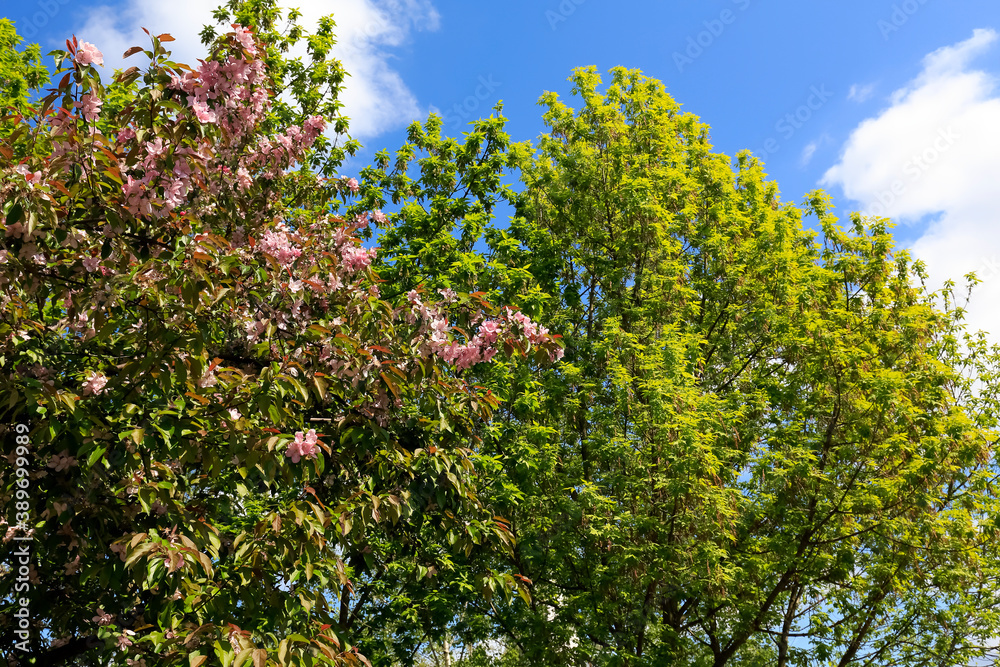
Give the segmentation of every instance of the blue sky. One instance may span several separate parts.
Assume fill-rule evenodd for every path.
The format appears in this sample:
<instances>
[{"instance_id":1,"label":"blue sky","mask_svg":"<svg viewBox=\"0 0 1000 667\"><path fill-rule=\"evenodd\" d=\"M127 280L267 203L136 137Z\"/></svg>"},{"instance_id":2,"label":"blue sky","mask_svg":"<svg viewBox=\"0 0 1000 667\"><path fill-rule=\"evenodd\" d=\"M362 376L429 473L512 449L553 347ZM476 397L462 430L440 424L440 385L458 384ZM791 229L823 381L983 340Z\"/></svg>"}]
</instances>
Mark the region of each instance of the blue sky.
<instances>
[{"instance_id":1,"label":"blue sky","mask_svg":"<svg viewBox=\"0 0 1000 667\"><path fill-rule=\"evenodd\" d=\"M1000 333L1000 254L1000 204L991 194L1000 178L1000 99L995 85L1000 69L1000 4L995 0L852 0L817 2L722 0L676 2L576 0L508 0L503 3L474 3L455 0L305 0L296 3L308 20L333 12L342 38L340 54L352 75L345 98L355 134L367 145L361 163L376 150L404 142L404 125L434 109L445 115L445 131L454 134L502 98L514 140L533 139L544 130L536 100L546 89L568 95L571 69L594 64L602 72L620 64L664 81L669 93L710 125L716 150L729 154L748 148L762 157L786 200L799 202L808 190L823 186L831 192L842 216L855 209L897 220L897 239L929 263L933 284L976 270L984 280L971 306L971 324ZM196 35L214 3L200 0L101 2L93 0L5 0L3 11L25 36L53 48L70 33L97 44L109 57L144 39L138 27L174 34L179 59L191 60L201 54Z\"/></svg>"}]
</instances>

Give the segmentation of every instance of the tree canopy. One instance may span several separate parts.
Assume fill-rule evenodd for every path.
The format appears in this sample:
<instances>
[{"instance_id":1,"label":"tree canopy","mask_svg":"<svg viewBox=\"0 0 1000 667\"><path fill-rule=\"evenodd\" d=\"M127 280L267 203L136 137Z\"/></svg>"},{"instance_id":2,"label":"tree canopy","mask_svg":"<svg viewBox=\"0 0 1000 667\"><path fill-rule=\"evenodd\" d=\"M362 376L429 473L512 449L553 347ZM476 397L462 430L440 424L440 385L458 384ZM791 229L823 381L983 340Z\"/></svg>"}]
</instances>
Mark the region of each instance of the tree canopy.
<instances>
[{"instance_id":1,"label":"tree canopy","mask_svg":"<svg viewBox=\"0 0 1000 667\"><path fill-rule=\"evenodd\" d=\"M269 68L261 36L235 23L196 70L169 60L168 35L152 36L145 69L125 69L106 87L97 72L104 56L94 44L72 40L56 56L60 84L33 109L3 147L6 238L2 252L3 320L0 324L10 467L3 470L6 546L30 538L33 558L23 587L4 577L5 639L20 639L41 663L119 660L233 664L270 659L286 664L366 662L351 633L369 597L351 597L367 581L423 579L435 560L510 544L509 527L478 500L470 453L497 399L466 377L468 368L519 353L549 364L563 352L556 339L517 310L496 308L477 295L415 289L386 301L370 265L377 250L362 245L355 232L386 217L377 209L343 218L336 210L359 191L356 179L321 175L339 159L335 145L315 146L330 118L311 113L318 103L272 105L289 69ZM485 571L466 585L509 593L520 584L510 573ZM24 596L32 627L17 636L14 610Z\"/></svg>"},{"instance_id":2,"label":"tree canopy","mask_svg":"<svg viewBox=\"0 0 1000 667\"><path fill-rule=\"evenodd\" d=\"M6 659L24 664L266 665L963 665L996 660L998 585L996 467L998 350L965 329L954 286L930 293L921 264L895 246L888 219L855 215L842 227L825 192L810 192L800 207L783 201L758 158L713 153L708 127L639 71L615 68L606 86L593 67L573 72L574 109L552 92L541 97L547 131L535 144L511 142L500 107L457 139L444 136L439 116L413 124L395 156L384 150L353 179L338 172L355 149L338 97L346 74L331 54L335 24L326 18L308 35L269 0L231 1L202 34L212 54L196 68L171 61L167 34L129 52L143 63L104 79L98 46L73 39L56 55L56 87L40 98L28 94L46 81L33 48L0 59L0 203L7 231L0 250L0 355L5 465L0 471L6 569L0 589L0 626ZM0 43L19 43L8 22L0 22ZM31 555L23 573L14 558L27 542ZM494 219L503 204L515 210L509 222ZM309 57L288 56L300 43Z\"/></svg>"}]
</instances>

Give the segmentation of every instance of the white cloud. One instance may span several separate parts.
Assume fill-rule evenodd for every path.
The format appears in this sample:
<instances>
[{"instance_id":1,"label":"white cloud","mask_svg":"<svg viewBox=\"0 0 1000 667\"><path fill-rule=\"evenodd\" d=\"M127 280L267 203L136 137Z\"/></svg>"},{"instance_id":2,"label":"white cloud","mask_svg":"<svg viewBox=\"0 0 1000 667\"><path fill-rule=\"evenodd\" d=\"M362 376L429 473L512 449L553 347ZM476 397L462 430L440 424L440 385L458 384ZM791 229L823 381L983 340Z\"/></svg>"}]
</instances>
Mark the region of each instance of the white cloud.
<instances>
[{"instance_id":1,"label":"white cloud","mask_svg":"<svg viewBox=\"0 0 1000 667\"><path fill-rule=\"evenodd\" d=\"M440 17L430 0L296 0L290 4L302 12L301 25L310 30L322 15L334 14L338 42L333 54L341 59L349 75L340 98L346 104L343 113L351 118L351 135L357 138L372 137L427 114L400 76L391 66L391 49L405 43L412 30L437 30ZM169 33L177 40L167 45L172 48L174 59L180 62L194 63L206 54L198 36L204 25L212 23L211 12L222 0L131 0L124 6L101 6L87 10L83 22L75 32L80 39L92 42L103 50L108 71L125 64L120 55L129 47L135 45L147 46L150 41L140 28L146 27L155 34ZM128 60L130 65L143 56L137 55Z\"/></svg>"},{"instance_id":2,"label":"white cloud","mask_svg":"<svg viewBox=\"0 0 1000 667\"><path fill-rule=\"evenodd\" d=\"M870 98L875 88L875 84L870 84L862 86L858 84L853 84L850 89L848 95L848 99L858 103L862 103Z\"/></svg>"},{"instance_id":3,"label":"white cloud","mask_svg":"<svg viewBox=\"0 0 1000 667\"><path fill-rule=\"evenodd\" d=\"M819 141L817 140L809 143L803 149L801 157L801 164L804 166L808 164L811 160L819 146Z\"/></svg>"},{"instance_id":4,"label":"white cloud","mask_svg":"<svg viewBox=\"0 0 1000 667\"><path fill-rule=\"evenodd\" d=\"M905 86L893 93L889 107L855 127L844 146L839 162L826 172L822 185L839 185L847 197L860 203L864 214L883 215L908 224L933 219L911 247L915 256L926 261L934 288L950 278L962 286L964 275L975 270L985 282L977 288L969 307L968 321L973 328L990 331L994 340L1000 339L1000 274L1000 205L994 193L1000 176L1000 103L994 75L971 68L972 60L993 48L999 36L993 30L978 29L969 40L934 51L923 59L923 71Z\"/></svg>"},{"instance_id":5,"label":"white cloud","mask_svg":"<svg viewBox=\"0 0 1000 667\"><path fill-rule=\"evenodd\" d=\"M824 132L824 133L803 147L800 157L800 164L803 168L810 163L818 149L833 142L832 138L829 134Z\"/></svg>"}]
</instances>

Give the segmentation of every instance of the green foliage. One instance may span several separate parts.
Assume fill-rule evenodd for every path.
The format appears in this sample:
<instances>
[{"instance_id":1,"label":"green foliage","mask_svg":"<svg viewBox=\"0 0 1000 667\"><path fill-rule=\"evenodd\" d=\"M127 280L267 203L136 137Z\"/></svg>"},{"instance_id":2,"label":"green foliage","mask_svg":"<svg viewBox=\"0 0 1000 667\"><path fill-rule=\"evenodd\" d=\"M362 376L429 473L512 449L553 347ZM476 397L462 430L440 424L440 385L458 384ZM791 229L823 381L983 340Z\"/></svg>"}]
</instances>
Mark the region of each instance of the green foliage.
<instances>
[{"instance_id":1,"label":"green foliage","mask_svg":"<svg viewBox=\"0 0 1000 667\"><path fill-rule=\"evenodd\" d=\"M344 150L317 141L327 120L310 111L334 112L336 87L313 99L313 78L289 104L272 103L292 67L269 70L268 24L257 33L237 26L214 40L211 55L197 70L170 60L169 35L150 35L145 67L123 70L107 85L101 80L97 47L74 39L55 55L59 83L0 145L0 200L7 232L0 247L0 383L5 455L12 464L0 468L4 575L0 581L0 635L15 640L21 600L27 600L33 625L24 638L34 664L200 664L360 665L381 648L371 637L397 623L406 635L419 619L426 628L446 624L454 602L427 585L440 575L470 596L511 597L521 583L506 572L453 566L511 547L510 529L480 499L473 457L498 399L469 380L467 370L495 355L553 358L562 348L518 312L498 309L475 294L381 296L378 277L369 267L372 253L355 234L362 224L330 214L358 187L349 179L325 179L295 165L338 166ZM11 570L16 539L31 537L31 576ZM10 641L2 655L25 657Z\"/></svg>"},{"instance_id":2,"label":"green foliage","mask_svg":"<svg viewBox=\"0 0 1000 667\"><path fill-rule=\"evenodd\" d=\"M893 246L887 220L852 217L848 229L839 226L825 193L811 193L802 208L783 203L757 160L743 153L734 161L712 152L707 125L680 109L658 81L617 68L604 92L593 68L574 73L576 111L550 93L541 98L549 128L534 153L507 144L500 119L480 122L466 138L465 151L490 131L510 157L489 155L494 170L516 160L525 186L509 227L480 226L489 249L480 257L461 216L448 216L449 194L461 180L462 144L438 138L434 123L410 131L414 146L401 151L404 166L417 149L427 152L415 183L396 173L400 189L425 198L386 242L382 259L393 279L483 290L520 305L567 339L566 359L554 369L540 370L518 362L481 371L482 382L505 399L482 454L493 453L492 504L509 519L517 541L509 558L497 562L532 581L530 599L487 605L471 600L522 664L666 665L965 664L983 655L996 632L997 570L994 476L997 403L991 388L998 358L982 337L966 334L950 287L936 296L922 288L922 268ZM821 234L804 229L805 216L815 215Z\"/></svg>"},{"instance_id":3,"label":"green foliage","mask_svg":"<svg viewBox=\"0 0 1000 667\"><path fill-rule=\"evenodd\" d=\"M998 351L964 330L953 286L929 294L921 265L894 247L888 220L854 215L841 227L824 192L812 192L801 206L784 203L756 158L713 154L708 128L640 72L616 68L605 88L594 68L574 72L575 110L549 92L541 100L549 130L536 145L511 143L501 112L475 123L461 139L444 138L437 115L410 127L407 144L361 172L359 190L335 172L356 149L338 99L346 74L330 53L336 24L327 17L309 35L270 0L232 0L214 18L253 27L273 105L243 134L200 119L173 82L191 69L170 59L168 34L152 36L147 62L106 82L72 50L58 54L59 89L32 110L29 93L45 82L36 46L19 53L11 24L0 20L0 101L30 118L4 121L0 191L8 234L3 242L0 362L3 419L30 425L34 564L44 586L31 589L32 612L49 634L33 639L42 659L118 665L117 641L135 639L127 655L154 664L450 664L472 667L527 665L965 665L986 658L998 630L996 456ZM446 362L430 322L446 329L446 345L469 343L485 320L506 323L496 364ZM318 138L309 151L271 170L266 157L289 127L305 128L317 116L330 120L338 139ZM240 34L205 28L214 62L257 58ZM509 303L565 338L565 353L550 336L534 336L492 303ZM290 462L295 430L320 430L317 455ZM0 475L6 521L14 532L17 481L9 466ZM128 189L155 171L176 180L149 185L150 209L142 209ZM261 250L266 233L304 253L298 264ZM380 253L371 268L344 268L376 233ZM15 597L4 577L0 628L9 636ZM98 116L84 117L85 94L104 100ZM188 188L176 207L163 204L177 182ZM504 205L517 211L508 226L493 221ZM523 182L518 192L504 180L514 170ZM241 167L250 184L234 184Z\"/></svg>"},{"instance_id":4,"label":"green foliage","mask_svg":"<svg viewBox=\"0 0 1000 667\"><path fill-rule=\"evenodd\" d=\"M18 48L22 40L16 32L14 24L8 18L0 18L0 139L9 137L19 126L18 119L20 115L30 113L32 99L41 88L49 82L49 74L42 62L39 44L30 44L22 49ZM24 141L13 141L10 148L11 154L1 156L5 159L18 160L24 156Z\"/></svg>"},{"instance_id":5,"label":"green foliage","mask_svg":"<svg viewBox=\"0 0 1000 667\"><path fill-rule=\"evenodd\" d=\"M0 108L12 108L19 113L26 113L33 92L38 90L49 81L48 72L42 63L39 44L31 44L21 50L17 49L22 40L17 34L13 22L6 18L0 18Z\"/></svg>"},{"instance_id":6,"label":"green foliage","mask_svg":"<svg viewBox=\"0 0 1000 667\"><path fill-rule=\"evenodd\" d=\"M552 307L541 318L570 340L560 378L540 391L561 397L518 427L535 469L511 525L519 540L513 561L535 583L532 606L511 606L497 615L533 661L549 664L806 664L863 662L919 664L931 654L935 664L968 664L997 630L995 615L976 612L996 603L995 496L991 491L996 437L996 402L992 392L974 393L972 378L995 372L997 357L978 337L962 337L959 308L939 310L905 251L894 251L886 220L853 217L848 231L838 226L824 193L811 193L804 210L781 202L758 161L742 153L735 162L711 152L706 125L680 110L658 82L618 68L604 94L593 69L576 71L572 81L583 106L574 112L551 94L542 97L550 130L523 171L526 188L510 233L525 249L512 248L508 264L530 264ZM817 216L822 242L802 226L805 212ZM535 439L536 422L549 427L547 442Z\"/></svg>"}]
</instances>

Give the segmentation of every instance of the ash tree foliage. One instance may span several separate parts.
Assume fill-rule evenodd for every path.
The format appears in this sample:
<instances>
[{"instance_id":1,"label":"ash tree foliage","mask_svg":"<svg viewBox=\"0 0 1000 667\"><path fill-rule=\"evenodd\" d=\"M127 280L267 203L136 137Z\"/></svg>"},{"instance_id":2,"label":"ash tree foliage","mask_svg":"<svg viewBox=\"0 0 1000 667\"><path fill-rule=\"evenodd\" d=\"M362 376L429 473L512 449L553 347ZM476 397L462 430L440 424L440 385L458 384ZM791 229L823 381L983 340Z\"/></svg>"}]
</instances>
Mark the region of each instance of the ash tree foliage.
<instances>
[{"instance_id":1,"label":"ash tree foliage","mask_svg":"<svg viewBox=\"0 0 1000 667\"><path fill-rule=\"evenodd\" d=\"M997 655L996 350L965 330L953 285L930 294L921 265L893 246L887 219L852 217L846 230L838 224L825 193L811 192L802 208L782 202L759 162L747 153L732 159L711 152L708 128L641 73L617 68L604 92L593 68L573 75L576 111L550 93L541 99L549 129L536 146L509 144L500 117L478 123L464 145L441 137L437 120L413 128L395 169L371 172L383 193L398 188L408 216L383 237L379 268L390 282L487 289L492 299L516 303L567 340L564 363L542 370L517 362L479 369L483 383L506 400L488 431L480 457L494 462L490 501L510 522L516 545L492 567L514 569L531 582L529 598L509 602L458 598L447 637L474 648L466 664L627 665L989 665ZM517 195L493 182L471 207L459 197L478 169L519 168L524 190ZM506 228L485 224L484 216L499 197L516 203L517 214ZM420 178L411 182L402 167L420 151ZM484 634L507 649L501 657L488 658ZM813 215L819 235L803 225Z\"/></svg>"},{"instance_id":2,"label":"ash tree foliage","mask_svg":"<svg viewBox=\"0 0 1000 667\"><path fill-rule=\"evenodd\" d=\"M3 94L0 98L4 105L19 111L27 109L30 93L48 83L48 72L42 62L40 47L36 44L29 45L22 50L17 48L21 41L12 22L6 18L0 18L0 90Z\"/></svg>"},{"instance_id":3,"label":"ash tree foliage","mask_svg":"<svg viewBox=\"0 0 1000 667\"><path fill-rule=\"evenodd\" d=\"M231 1L201 35L212 55L195 67L171 62L165 34L130 55L140 63L108 78L97 46L72 40L56 54L55 89L31 102L44 77L33 49L0 59L0 203L7 231L0 250L0 394L6 462L0 470L5 568L19 536L32 540L30 660L15 650L16 579L5 569L0 594L4 659L24 664L267 665L962 665L995 663L999 636L996 469L998 351L965 330L953 285L930 293L922 266L894 247L887 219L854 217L842 228L824 192L810 193L801 208L784 202L756 158L713 154L707 126L681 109L656 80L618 67L605 88L594 68L574 72L575 110L549 92L541 100L548 130L535 145L511 143L500 108L458 139L443 136L439 116L410 126L407 144L349 178L337 170L356 149L337 98L347 74L330 54L336 25L326 18L309 35L269 0ZM509 223L493 219L503 205L516 211ZM0 43L18 43L0 22Z\"/></svg>"},{"instance_id":4,"label":"ash tree foliage","mask_svg":"<svg viewBox=\"0 0 1000 667\"><path fill-rule=\"evenodd\" d=\"M5 237L0 254L0 362L6 462L2 470L4 555L24 536L33 547L29 586L18 590L8 568L0 590L4 658L14 664L370 664L357 645L370 596L357 590L368 580L388 586L428 577L433 563L455 552L467 557L511 545L510 527L479 500L471 454L498 399L468 374L478 365L523 354L549 364L563 353L558 340L517 310L493 307L479 295L417 288L382 299L382 283L369 267L378 250L360 243L359 229L388 221L379 209L344 217L338 210L359 192L358 180L331 173L352 145L321 138L328 124L347 129L334 101L343 72L326 61L330 39L307 38L311 66L285 61L280 51L302 35L279 32L273 6L234 5L216 16L233 24L217 34L205 31L212 55L194 67L170 61L167 35L151 35L151 45L126 52L141 63L104 81L100 48L73 38L56 54L55 88L32 106L12 110L15 128L0 144ZM510 596L524 584L507 571L479 570L465 585ZM14 614L22 597L29 602L31 631L19 636ZM26 639L28 654L13 646Z\"/></svg>"},{"instance_id":5,"label":"ash tree foliage","mask_svg":"<svg viewBox=\"0 0 1000 667\"><path fill-rule=\"evenodd\" d=\"M536 398L499 440L513 455L508 466L522 496L510 512L517 542L510 562L535 583L531 605L511 605L488 612L527 661L534 664L691 665L963 665L996 657L997 550L995 349L964 331L951 288L928 295L921 266L893 246L886 219L853 216L847 229L838 226L825 193L811 192L803 208L783 203L757 160L744 152L735 161L711 152L707 125L680 109L658 82L619 68L603 94L593 69L577 71L572 80L580 109L567 108L553 93L541 98L549 131L525 165L517 218L494 246L501 262L527 267L548 299L538 316L569 340L565 363L527 386ZM805 215L815 216L821 236L803 228Z\"/></svg>"}]
</instances>

